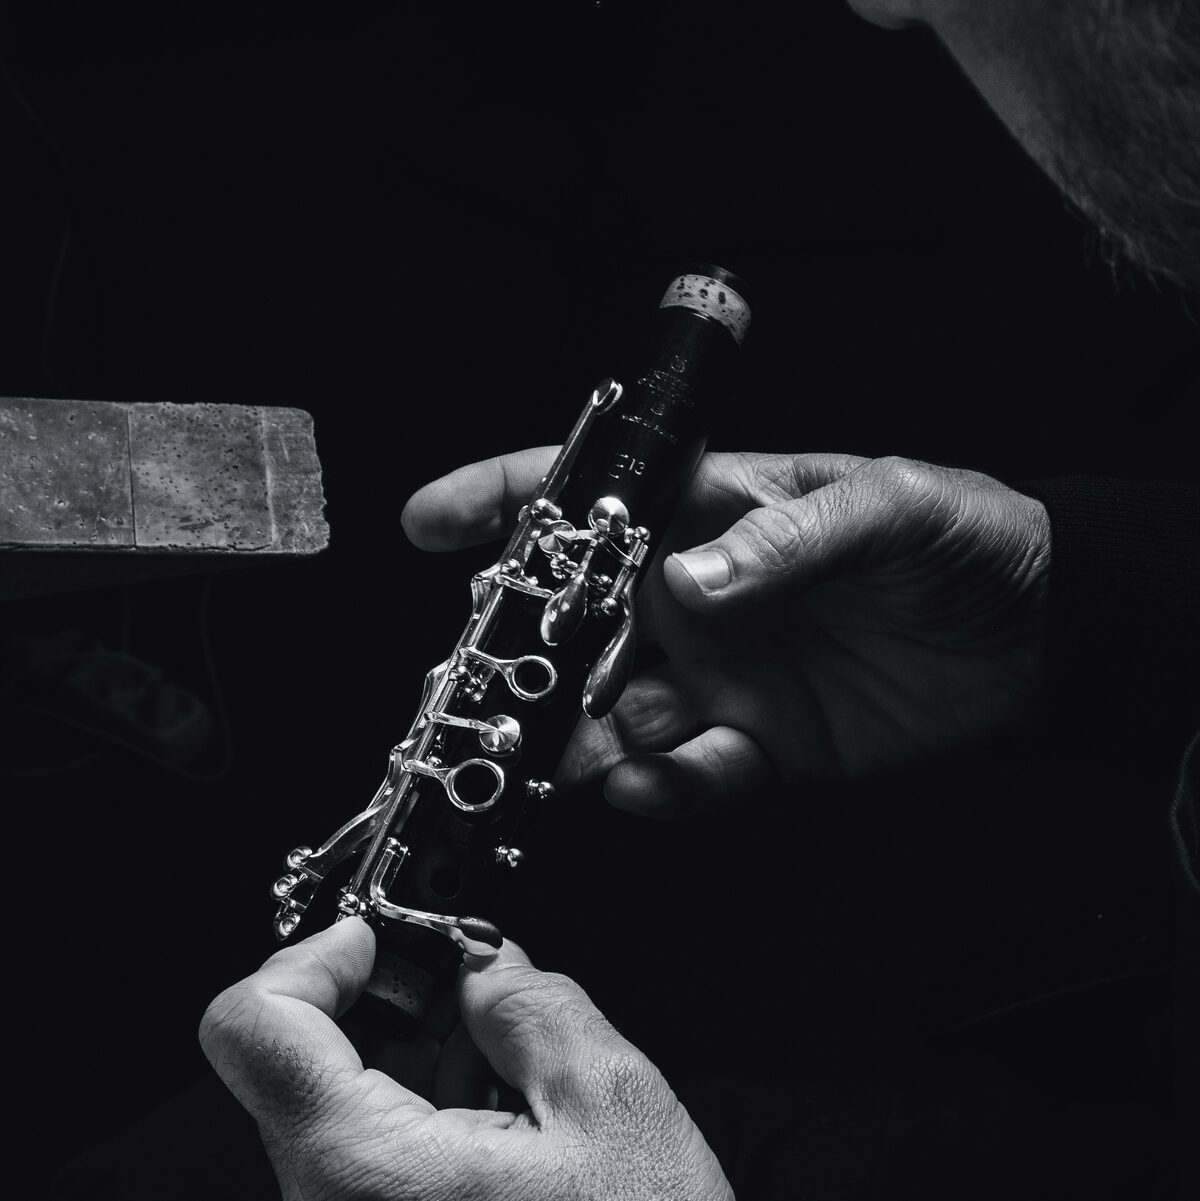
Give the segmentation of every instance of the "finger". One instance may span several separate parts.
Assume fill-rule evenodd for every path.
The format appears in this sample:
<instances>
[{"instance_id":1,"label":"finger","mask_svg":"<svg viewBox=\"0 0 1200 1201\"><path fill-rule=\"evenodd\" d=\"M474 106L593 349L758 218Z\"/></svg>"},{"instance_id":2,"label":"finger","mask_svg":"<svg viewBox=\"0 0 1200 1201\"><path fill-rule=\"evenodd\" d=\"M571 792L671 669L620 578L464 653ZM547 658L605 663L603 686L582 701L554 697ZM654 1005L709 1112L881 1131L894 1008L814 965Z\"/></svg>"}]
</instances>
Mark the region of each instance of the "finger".
<instances>
[{"instance_id":1,"label":"finger","mask_svg":"<svg viewBox=\"0 0 1200 1201\"><path fill-rule=\"evenodd\" d=\"M558 447L538 447L470 464L424 486L410 498L401 515L401 524L413 544L425 550L453 550L503 537L513 528L520 507L526 503L552 464ZM779 500L791 488L791 495L823 485L864 460L849 455L764 455L744 454L711 454L704 457L685 494L684 505L735 517L749 507Z\"/></svg>"},{"instance_id":2,"label":"finger","mask_svg":"<svg viewBox=\"0 0 1200 1201\"><path fill-rule=\"evenodd\" d=\"M624 757L625 753L614 717L610 714L600 719L581 718L575 728L553 777L555 788L567 791L583 786L601 777Z\"/></svg>"},{"instance_id":3,"label":"finger","mask_svg":"<svg viewBox=\"0 0 1200 1201\"><path fill-rule=\"evenodd\" d=\"M692 700L699 693L695 681L689 688L687 675L675 666L665 663L632 678L610 714L622 749L622 759L634 754L670 750L697 734L703 727Z\"/></svg>"},{"instance_id":4,"label":"finger","mask_svg":"<svg viewBox=\"0 0 1200 1201\"><path fill-rule=\"evenodd\" d=\"M515 525L517 512L529 499L551 466L558 448L550 446L530 449L466 465L426 485L410 498L401 513L401 524L408 538L420 549L435 551L459 549L507 536Z\"/></svg>"},{"instance_id":5,"label":"finger","mask_svg":"<svg viewBox=\"0 0 1200 1201\"><path fill-rule=\"evenodd\" d=\"M338 1085L362 1074L362 1062L350 1042L334 1021L360 994L370 974L374 956L374 935L362 919L352 918L338 922L303 941L277 952L255 973L226 990L209 1005L200 1025L201 1046L218 1074L251 1115L267 1128L279 1129L315 1116Z\"/></svg>"},{"instance_id":6,"label":"finger","mask_svg":"<svg viewBox=\"0 0 1200 1201\"><path fill-rule=\"evenodd\" d=\"M861 456L835 453L767 454L744 452L717 452L703 456L691 481L687 496L690 503L711 514L723 514L732 519L755 507L777 503L803 495L834 482L869 461Z\"/></svg>"},{"instance_id":7,"label":"finger","mask_svg":"<svg viewBox=\"0 0 1200 1201\"><path fill-rule=\"evenodd\" d=\"M677 819L711 811L733 804L745 805L778 785L776 771L753 738L730 727L715 726L670 752L638 756L624 760L610 771L604 786L605 797L614 807L658 819Z\"/></svg>"},{"instance_id":8,"label":"finger","mask_svg":"<svg viewBox=\"0 0 1200 1201\"><path fill-rule=\"evenodd\" d=\"M920 464L898 459L869 460L813 491L750 510L717 539L669 557L663 564L665 582L677 600L696 611L724 611L740 606L773 602L817 583L902 554L906 537L926 526L938 486L932 473Z\"/></svg>"},{"instance_id":9,"label":"finger","mask_svg":"<svg viewBox=\"0 0 1200 1201\"><path fill-rule=\"evenodd\" d=\"M666 577L667 589L644 589L639 599L637 630L639 641L657 641L680 620L678 605L672 595L671 572L666 567L672 560L671 552L704 545L754 509L787 502L833 483L869 461L860 456L827 453L794 455L729 452L704 455L670 524L659 541L646 578Z\"/></svg>"},{"instance_id":10,"label":"finger","mask_svg":"<svg viewBox=\"0 0 1200 1201\"><path fill-rule=\"evenodd\" d=\"M564 976L538 971L519 947L506 940L498 956L478 968L464 967L460 973L460 1000L464 1019L472 1037L498 1074L525 1097L539 1126L546 1128L558 1120L588 1121L603 1103L604 1076L596 1067L618 1060L653 1071L649 1064L603 1017L579 985Z\"/></svg>"},{"instance_id":11,"label":"finger","mask_svg":"<svg viewBox=\"0 0 1200 1201\"><path fill-rule=\"evenodd\" d=\"M701 723L687 703L687 691L681 684L678 671L667 663L632 678L610 714L599 720L581 719L564 754L555 781L559 787L575 787L602 777L631 754L669 750L697 733Z\"/></svg>"}]
</instances>

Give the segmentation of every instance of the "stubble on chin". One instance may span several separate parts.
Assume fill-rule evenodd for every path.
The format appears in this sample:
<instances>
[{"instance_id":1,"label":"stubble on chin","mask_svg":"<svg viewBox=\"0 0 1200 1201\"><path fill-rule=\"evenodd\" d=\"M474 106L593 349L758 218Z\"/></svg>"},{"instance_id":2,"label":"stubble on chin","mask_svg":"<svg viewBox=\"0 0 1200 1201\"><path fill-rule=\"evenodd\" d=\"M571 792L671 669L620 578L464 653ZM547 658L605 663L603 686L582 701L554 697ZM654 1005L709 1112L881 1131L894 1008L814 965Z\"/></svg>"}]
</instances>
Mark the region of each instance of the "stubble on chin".
<instances>
[{"instance_id":1,"label":"stubble on chin","mask_svg":"<svg viewBox=\"0 0 1200 1201\"><path fill-rule=\"evenodd\" d=\"M1118 275L1132 271L1200 293L1200 14L1191 15L1172 0L1017 0L992 6L989 33L997 53L1009 53L1035 93L1046 126L1043 164L1094 232L1097 252Z\"/></svg>"}]
</instances>

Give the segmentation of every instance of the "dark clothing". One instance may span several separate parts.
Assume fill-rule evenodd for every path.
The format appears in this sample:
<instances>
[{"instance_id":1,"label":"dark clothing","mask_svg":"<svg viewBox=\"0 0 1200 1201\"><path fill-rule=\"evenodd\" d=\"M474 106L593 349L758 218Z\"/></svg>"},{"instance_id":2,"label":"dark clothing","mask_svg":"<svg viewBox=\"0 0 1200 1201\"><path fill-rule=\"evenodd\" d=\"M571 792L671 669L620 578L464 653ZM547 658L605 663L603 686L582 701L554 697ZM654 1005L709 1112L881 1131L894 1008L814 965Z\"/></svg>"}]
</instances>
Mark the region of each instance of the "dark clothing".
<instances>
[{"instance_id":1,"label":"dark clothing","mask_svg":"<svg viewBox=\"0 0 1200 1201\"><path fill-rule=\"evenodd\" d=\"M1054 731L1070 745L1105 759L1133 760L1155 774L1178 762L1192 734L1200 727L1200 485L1088 477L1051 479L1020 488L1046 505L1053 531L1047 668Z\"/></svg>"},{"instance_id":2,"label":"dark clothing","mask_svg":"<svg viewBox=\"0 0 1200 1201\"><path fill-rule=\"evenodd\" d=\"M1169 813L1173 858L1174 975L1172 1037L1180 1163L1179 1197L1200 1196L1200 752L1197 748L1200 726L1200 488L1190 484L1087 479L1053 480L1028 490L1042 499L1050 515L1054 540L1051 578L1049 676L1058 712L1079 744L1106 757L1139 754L1154 766L1181 760Z\"/></svg>"}]
</instances>

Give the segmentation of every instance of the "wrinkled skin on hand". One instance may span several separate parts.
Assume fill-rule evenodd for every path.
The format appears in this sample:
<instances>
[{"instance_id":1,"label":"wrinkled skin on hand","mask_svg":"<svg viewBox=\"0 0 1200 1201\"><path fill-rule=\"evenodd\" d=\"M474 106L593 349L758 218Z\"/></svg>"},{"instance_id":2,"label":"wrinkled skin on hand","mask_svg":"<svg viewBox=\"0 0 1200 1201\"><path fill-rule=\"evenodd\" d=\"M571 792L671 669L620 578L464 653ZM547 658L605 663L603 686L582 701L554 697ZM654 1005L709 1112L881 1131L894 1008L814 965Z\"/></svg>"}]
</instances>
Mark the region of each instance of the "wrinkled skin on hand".
<instances>
[{"instance_id":1,"label":"wrinkled skin on hand","mask_svg":"<svg viewBox=\"0 0 1200 1201\"><path fill-rule=\"evenodd\" d=\"M223 992L208 1008L201 1023L200 1041L212 1065L257 1124L286 1201L416 1201L607 1201L618 1196L663 1201L732 1201L733 1194L705 1141L658 1071L604 1019L578 985L565 977L539 972L511 942L489 963L462 967L458 993L465 1028L497 1073L527 1100L522 1112L438 1107L381 1072L366 1068L335 1020L363 991L374 959L374 936L364 921L353 917L274 954L259 971Z\"/></svg>"},{"instance_id":2,"label":"wrinkled skin on hand","mask_svg":"<svg viewBox=\"0 0 1200 1201\"><path fill-rule=\"evenodd\" d=\"M638 594L640 634L663 649L665 661L634 678L609 718L581 723L559 774L567 783L605 775L605 794L617 806L663 817L763 794L781 781L857 779L906 767L1017 730L1037 714L1041 691L1050 531L1044 506L983 474L896 458L869 459L841 454L768 455L706 454ZM507 536L556 451L549 446L469 465L419 490L404 509L403 528L417 546L432 550L453 549ZM684 568L697 561L704 587Z\"/></svg>"}]
</instances>

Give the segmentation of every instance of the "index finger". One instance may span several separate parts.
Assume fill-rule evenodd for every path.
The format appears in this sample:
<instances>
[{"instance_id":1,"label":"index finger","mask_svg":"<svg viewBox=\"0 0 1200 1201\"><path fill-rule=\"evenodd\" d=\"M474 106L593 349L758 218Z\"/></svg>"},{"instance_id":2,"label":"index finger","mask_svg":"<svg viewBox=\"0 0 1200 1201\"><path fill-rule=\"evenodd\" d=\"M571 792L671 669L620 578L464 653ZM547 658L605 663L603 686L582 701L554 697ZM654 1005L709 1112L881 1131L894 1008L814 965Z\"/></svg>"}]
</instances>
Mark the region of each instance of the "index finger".
<instances>
[{"instance_id":1,"label":"index finger","mask_svg":"<svg viewBox=\"0 0 1200 1201\"><path fill-rule=\"evenodd\" d=\"M703 456L689 485L688 498L708 515L736 518L753 508L774 504L801 496L841 479L868 461L864 456L841 453L795 453L711 452Z\"/></svg>"},{"instance_id":2,"label":"index finger","mask_svg":"<svg viewBox=\"0 0 1200 1201\"><path fill-rule=\"evenodd\" d=\"M511 532L520 508L527 503L552 464L559 448L554 445L523 450L466 465L426 485L410 498L401 513L401 524L407 536L418 548L433 551L455 550L505 537Z\"/></svg>"},{"instance_id":3,"label":"index finger","mask_svg":"<svg viewBox=\"0 0 1200 1201\"><path fill-rule=\"evenodd\" d=\"M542 446L472 463L424 486L410 498L400 517L408 538L420 549L435 551L455 550L506 537L515 526L517 515L550 468L559 447ZM750 509L806 493L842 477L867 461L860 456L828 453L794 455L723 452L704 455L687 487L683 503L708 517L732 521Z\"/></svg>"},{"instance_id":4,"label":"index finger","mask_svg":"<svg viewBox=\"0 0 1200 1201\"><path fill-rule=\"evenodd\" d=\"M364 1076L362 1060L335 1020L359 996L369 976L374 956L374 936L361 918L348 918L272 955L258 971L227 989L210 1004L199 1027L201 1046L218 1075L247 1111L263 1126L276 1131L313 1121L339 1088ZM391 1097L393 1103L415 1106L422 1115L433 1107L396 1084Z\"/></svg>"}]
</instances>

